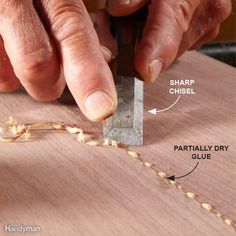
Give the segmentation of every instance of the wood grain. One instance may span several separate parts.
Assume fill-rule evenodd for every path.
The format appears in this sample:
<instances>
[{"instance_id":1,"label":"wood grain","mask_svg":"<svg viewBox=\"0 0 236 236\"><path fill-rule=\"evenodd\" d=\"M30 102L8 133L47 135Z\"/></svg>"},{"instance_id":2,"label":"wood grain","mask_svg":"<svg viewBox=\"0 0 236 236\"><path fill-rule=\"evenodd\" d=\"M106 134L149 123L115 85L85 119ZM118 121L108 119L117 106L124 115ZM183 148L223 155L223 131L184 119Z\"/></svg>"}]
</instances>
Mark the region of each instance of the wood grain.
<instances>
[{"instance_id":1,"label":"wood grain","mask_svg":"<svg viewBox=\"0 0 236 236\"><path fill-rule=\"evenodd\" d=\"M5 224L37 225L41 227L41 233L36 233L31 235L55 236L102 235L156 235L167 236L171 235L180 236L191 235L198 236L202 235L211 236L235 235L234 228L223 223L221 219L202 208L198 202L188 198L179 190L156 175L155 171L144 167L141 162L129 157L125 151L108 148L97 148L78 143L73 135L58 131L51 132L45 131L37 134L31 142L0 143L0 235L20 235L4 233L3 228ZM145 90L144 147L133 148L139 152L144 160L153 163L156 171L162 171L171 174L181 175L191 170L197 162L192 160L189 153L178 153L173 151L173 145L229 145L229 152L213 153L212 160L200 161L199 167L192 175L177 181L184 189L196 193L199 201L209 203L219 212L236 223L236 171L235 148L235 109L236 105L235 86L235 69L194 52L186 53L168 72L162 75L154 85L146 86ZM84 119L75 105L66 105L56 102L46 104L35 102L23 91L19 91L12 94L0 94L0 121L6 120L10 115L22 122L35 122L48 120L55 121L63 121L69 124L76 124L88 131L101 135L101 124L92 124ZM175 107L168 111L155 116L146 112L155 107L164 108L170 105L177 97L168 93L170 79L196 79L196 84L194 88L197 94L193 96L183 95Z\"/></svg>"}]
</instances>

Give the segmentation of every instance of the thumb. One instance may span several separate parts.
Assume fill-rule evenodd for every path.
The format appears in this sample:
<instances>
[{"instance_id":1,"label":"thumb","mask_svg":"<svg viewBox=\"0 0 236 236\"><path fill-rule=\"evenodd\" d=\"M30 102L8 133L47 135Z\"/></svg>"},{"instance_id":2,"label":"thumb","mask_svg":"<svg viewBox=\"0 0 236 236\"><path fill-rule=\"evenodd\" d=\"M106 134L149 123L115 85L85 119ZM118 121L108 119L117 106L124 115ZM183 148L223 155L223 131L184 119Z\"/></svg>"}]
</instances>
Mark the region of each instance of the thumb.
<instances>
[{"instance_id":1,"label":"thumb","mask_svg":"<svg viewBox=\"0 0 236 236\"><path fill-rule=\"evenodd\" d=\"M136 56L135 61L136 69L146 82L154 82L160 73L169 67L176 57L183 35L188 29L196 8L199 6L200 0L177 1L169 0L157 0L152 2L149 9L149 15L145 27L143 34L143 37L138 47Z\"/></svg>"}]
</instances>

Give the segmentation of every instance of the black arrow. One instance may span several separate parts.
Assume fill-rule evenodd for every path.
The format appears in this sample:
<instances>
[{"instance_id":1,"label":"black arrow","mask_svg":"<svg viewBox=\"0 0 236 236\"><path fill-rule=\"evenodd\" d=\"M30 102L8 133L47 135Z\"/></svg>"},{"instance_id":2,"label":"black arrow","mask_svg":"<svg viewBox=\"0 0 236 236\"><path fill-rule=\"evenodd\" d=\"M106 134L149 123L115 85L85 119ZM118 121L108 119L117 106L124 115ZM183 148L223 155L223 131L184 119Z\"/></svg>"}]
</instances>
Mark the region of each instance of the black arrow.
<instances>
[{"instance_id":1,"label":"black arrow","mask_svg":"<svg viewBox=\"0 0 236 236\"><path fill-rule=\"evenodd\" d=\"M191 174L197 167L199 163L198 161L196 165L193 169L194 170L192 170L186 174L181 176L177 177L174 175L171 176L166 179L168 179L172 181L176 181L174 180L185 177Z\"/></svg>"}]
</instances>

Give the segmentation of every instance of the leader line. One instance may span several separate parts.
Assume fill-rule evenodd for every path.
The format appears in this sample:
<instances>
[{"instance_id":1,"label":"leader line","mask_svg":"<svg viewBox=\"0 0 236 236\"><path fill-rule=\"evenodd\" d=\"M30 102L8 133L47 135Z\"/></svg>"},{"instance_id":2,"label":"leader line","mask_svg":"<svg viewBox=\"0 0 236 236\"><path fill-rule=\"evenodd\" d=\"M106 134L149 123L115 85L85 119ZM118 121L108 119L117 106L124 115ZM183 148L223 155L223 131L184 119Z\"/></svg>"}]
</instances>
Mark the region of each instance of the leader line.
<instances>
[{"instance_id":1,"label":"leader line","mask_svg":"<svg viewBox=\"0 0 236 236\"><path fill-rule=\"evenodd\" d=\"M170 106L164 109L160 110L159 110L156 108L153 109L148 111L148 112L153 114L156 115L158 113L160 113L168 110L172 108L177 104L180 99L181 95L179 95L176 101Z\"/></svg>"},{"instance_id":2,"label":"leader line","mask_svg":"<svg viewBox=\"0 0 236 236\"><path fill-rule=\"evenodd\" d=\"M199 163L198 161L197 163L193 169L191 171L184 175L176 177L177 176L173 175L167 178L168 179L172 181L175 181L176 179L183 178L189 175L193 172L194 172L194 170L198 167Z\"/></svg>"}]
</instances>

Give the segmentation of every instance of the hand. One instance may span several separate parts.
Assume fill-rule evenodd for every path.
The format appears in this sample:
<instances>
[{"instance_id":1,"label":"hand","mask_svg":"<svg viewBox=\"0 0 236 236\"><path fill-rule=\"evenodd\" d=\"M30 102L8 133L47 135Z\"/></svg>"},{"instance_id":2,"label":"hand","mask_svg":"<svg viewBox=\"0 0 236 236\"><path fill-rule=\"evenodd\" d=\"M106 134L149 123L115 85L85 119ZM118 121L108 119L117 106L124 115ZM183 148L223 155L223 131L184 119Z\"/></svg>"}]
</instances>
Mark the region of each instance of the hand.
<instances>
[{"instance_id":1,"label":"hand","mask_svg":"<svg viewBox=\"0 0 236 236\"><path fill-rule=\"evenodd\" d=\"M98 121L113 113L117 105L117 100L115 88L111 72L106 61L111 60L111 54L106 48L101 47L92 23L81 0L40 0L36 1L28 0L0 0L0 37L0 92L6 92L16 89L22 84L31 96L39 100L53 100L61 95L66 82L82 111L90 120ZM187 49L195 47L216 35L220 23L229 15L231 5L229 0L153 0L150 9L149 17L145 28L144 35L138 49L135 64L138 71L145 81L152 81L173 62L175 58ZM109 0L108 9L112 15L124 15L134 12L143 6L148 1L142 0L133 0L132 4L117 5L122 0ZM114 40L110 37L103 37L101 43L105 46L110 41L108 48L114 51ZM106 29L102 30L97 27L100 35L110 32ZM61 64L66 78L60 75Z\"/></svg>"},{"instance_id":2,"label":"hand","mask_svg":"<svg viewBox=\"0 0 236 236\"><path fill-rule=\"evenodd\" d=\"M113 113L117 105L117 97L112 75L108 65L102 52L105 50L100 47L98 38L91 20L81 0L0 0L0 92L4 92L11 91L18 88L22 84L31 96L38 100L45 101L55 99L59 97L64 89L66 83L79 106L84 114L93 121L98 121ZM61 65L64 72L64 77L59 75L61 74Z\"/></svg>"},{"instance_id":3,"label":"hand","mask_svg":"<svg viewBox=\"0 0 236 236\"><path fill-rule=\"evenodd\" d=\"M154 81L162 71L166 70L175 59L188 49L197 49L204 43L215 38L219 32L220 24L223 21L228 17L231 11L231 0L152 0L150 7L149 14L143 34L143 38L138 47L135 63L136 65L136 69L146 82ZM110 14L118 16L125 15L135 12L148 2L148 0L134 0L130 1L120 0L108 0L108 10Z\"/></svg>"}]
</instances>

